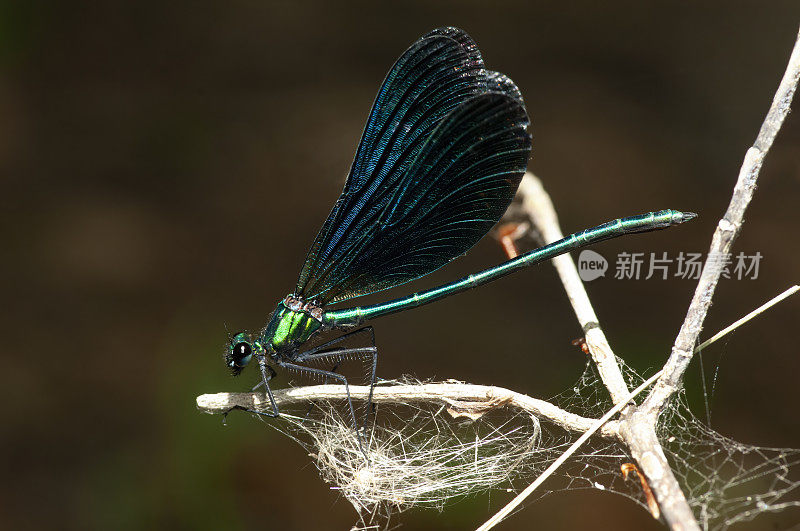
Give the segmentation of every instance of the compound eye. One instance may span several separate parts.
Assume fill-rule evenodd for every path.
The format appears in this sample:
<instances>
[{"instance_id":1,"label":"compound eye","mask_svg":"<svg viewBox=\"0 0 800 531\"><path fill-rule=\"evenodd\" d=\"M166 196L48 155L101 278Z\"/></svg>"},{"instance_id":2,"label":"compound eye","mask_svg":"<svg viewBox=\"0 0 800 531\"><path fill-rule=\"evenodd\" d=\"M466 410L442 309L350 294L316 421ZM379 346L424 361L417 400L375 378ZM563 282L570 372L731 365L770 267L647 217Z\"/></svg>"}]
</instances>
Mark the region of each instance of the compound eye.
<instances>
[{"instance_id":1,"label":"compound eye","mask_svg":"<svg viewBox=\"0 0 800 531\"><path fill-rule=\"evenodd\" d=\"M247 342L238 342L231 348L231 365L240 368L246 366L252 358L252 346Z\"/></svg>"}]
</instances>

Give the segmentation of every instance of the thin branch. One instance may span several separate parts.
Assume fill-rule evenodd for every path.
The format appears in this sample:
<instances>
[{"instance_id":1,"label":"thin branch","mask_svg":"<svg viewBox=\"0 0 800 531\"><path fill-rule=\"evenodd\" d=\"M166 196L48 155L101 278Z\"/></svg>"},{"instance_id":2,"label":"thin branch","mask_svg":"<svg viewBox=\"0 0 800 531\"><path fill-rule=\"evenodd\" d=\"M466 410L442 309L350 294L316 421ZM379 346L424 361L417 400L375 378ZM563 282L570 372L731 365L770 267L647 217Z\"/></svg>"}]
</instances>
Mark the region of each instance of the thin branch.
<instances>
[{"instance_id":1,"label":"thin branch","mask_svg":"<svg viewBox=\"0 0 800 531\"><path fill-rule=\"evenodd\" d=\"M604 384L608 390L615 405L625 398L629 392L616 358L599 324L599 320L592 306L571 256L565 254L553 259L554 264L579 323L584 332L589 350ZM544 239L545 245L563 238L554 207L540 180L530 172L527 172L521 182L518 193L522 198L522 205L525 212Z\"/></svg>"},{"instance_id":2,"label":"thin branch","mask_svg":"<svg viewBox=\"0 0 800 531\"><path fill-rule=\"evenodd\" d=\"M715 230L702 273L684 322L674 344L670 357L664 366L664 374L654 387L642 407L642 411L654 416L664 406L666 402L680 387L683 375L694 353L694 347L700 334L725 262L725 257L729 256L732 245L744 222L744 214L753 196L763 162L788 113L800 76L800 31L797 38L784 75L754 144L745 155L728 209Z\"/></svg>"},{"instance_id":3,"label":"thin branch","mask_svg":"<svg viewBox=\"0 0 800 531\"><path fill-rule=\"evenodd\" d=\"M522 410L549 421L567 430L582 433L592 428L598 420L582 417L564 410L548 402L530 397L501 387L456 383L390 384L376 385L373 395L373 403L399 403L406 404L415 402L438 403L448 406L454 414L467 415L479 415L496 407L508 406ZM263 393L217 393L198 396L196 400L198 408L208 413L217 414L226 413L233 409L242 409L258 411L272 411L271 406ZM346 399L347 391L344 385L318 385L274 390L274 398L279 407L286 405L317 400ZM351 399L366 400L369 394L369 386L349 386ZM617 423L612 422L604 425L600 432L603 437L618 440Z\"/></svg>"},{"instance_id":4,"label":"thin branch","mask_svg":"<svg viewBox=\"0 0 800 531\"><path fill-rule=\"evenodd\" d=\"M747 314L730 325L715 334L710 338L695 348L695 353L700 351L717 341L721 338L767 310L782 301L794 294L800 291L800 285L794 285L783 292Z\"/></svg>"}]
</instances>

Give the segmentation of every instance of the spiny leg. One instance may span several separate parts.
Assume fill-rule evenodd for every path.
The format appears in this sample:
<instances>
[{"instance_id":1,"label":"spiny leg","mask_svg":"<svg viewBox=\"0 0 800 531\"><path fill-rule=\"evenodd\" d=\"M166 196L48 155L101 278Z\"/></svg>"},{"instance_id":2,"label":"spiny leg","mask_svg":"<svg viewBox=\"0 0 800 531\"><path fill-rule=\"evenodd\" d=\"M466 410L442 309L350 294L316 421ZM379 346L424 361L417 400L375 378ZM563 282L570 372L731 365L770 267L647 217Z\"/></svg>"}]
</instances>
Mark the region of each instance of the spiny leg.
<instances>
[{"instance_id":1,"label":"spiny leg","mask_svg":"<svg viewBox=\"0 0 800 531\"><path fill-rule=\"evenodd\" d=\"M370 390L367 402L367 408L365 411L363 427L365 431L368 423L369 413L372 405L372 396L376 378L377 348L374 346L360 347L336 349L328 352L313 354L309 356L300 355L294 361L298 363L307 363L332 358L336 361L331 370L325 372L335 373L341 364L347 356L354 356L360 358L365 358L369 357L371 360L370 364L369 379ZM328 383L327 375L323 380L324 385Z\"/></svg>"},{"instance_id":2,"label":"spiny leg","mask_svg":"<svg viewBox=\"0 0 800 531\"><path fill-rule=\"evenodd\" d=\"M372 402L374 389L376 382L377 352L374 330L373 326L366 326L353 332L353 334L360 333L368 333L370 337L371 351L372 355L369 378L370 388L364 422L364 432L366 433L369 417L369 413L375 411L375 404Z\"/></svg>"},{"instance_id":3,"label":"spiny leg","mask_svg":"<svg viewBox=\"0 0 800 531\"><path fill-rule=\"evenodd\" d=\"M349 410L354 430L356 431L359 447L366 459L369 460L361 434L358 427L349 389L349 384L345 376L329 371L300 365L293 363L278 361L278 365L283 368L297 371L301 373L303 372L328 378L340 381L345 387ZM317 355L321 357L323 355Z\"/></svg>"},{"instance_id":4,"label":"spiny leg","mask_svg":"<svg viewBox=\"0 0 800 531\"><path fill-rule=\"evenodd\" d=\"M371 337L371 345L375 347L375 341L374 330L372 326L367 326L348 332L331 340L316 346L302 353L301 356L317 354L324 349L339 343L348 338L351 338L359 334L369 333Z\"/></svg>"},{"instance_id":5,"label":"spiny leg","mask_svg":"<svg viewBox=\"0 0 800 531\"><path fill-rule=\"evenodd\" d=\"M255 411L258 414L270 417L279 417L279 410L274 398L273 394L268 383L269 380L276 376L274 369L266 363L266 358L262 356L258 358L260 368L262 375L262 382L254 387L254 390L261 385L265 386L266 393L271 405L273 411L270 413Z\"/></svg>"},{"instance_id":6,"label":"spiny leg","mask_svg":"<svg viewBox=\"0 0 800 531\"><path fill-rule=\"evenodd\" d=\"M280 415L278 407L271 390L267 382L277 375L273 368L267 364L265 358L259 358L259 364L262 375L262 380L251 389L254 393L259 387L264 386L266 390L266 395L270 402L272 409L272 413L247 408L240 406L235 406L231 409L238 409L255 414L272 418L278 417Z\"/></svg>"},{"instance_id":7,"label":"spiny leg","mask_svg":"<svg viewBox=\"0 0 800 531\"><path fill-rule=\"evenodd\" d=\"M312 359L323 359L327 356L333 357L337 355L345 356L353 353L351 348L338 349L324 352L324 355L311 357L315 354L321 354L323 350L340 343L344 340L366 332L370 332L372 336L372 346L375 347L374 332L371 326L367 326L344 334L326 342L318 345L302 353L293 361L302 361ZM341 364L343 358L337 361L329 371L336 372ZM312 403L303 418L308 418L313 409ZM327 384L328 380L324 377L323 384ZM367 423L365 415L365 429ZM370 382L374 380L374 378Z\"/></svg>"},{"instance_id":8,"label":"spiny leg","mask_svg":"<svg viewBox=\"0 0 800 531\"><path fill-rule=\"evenodd\" d=\"M312 401L303 417L304 419L308 419L310 415L314 408L314 403ZM342 360L338 360L333 366L330 371L335 373L338 369L340 365ZM327 384L328 382L327 376L323 380L323 384Z\"/></svg>"},{"instance_id":9,"label":"spiny leg","mask_svg":"<svg viewBox=\"0 0 800 531\"><path fill-rule=\"evenodd\" d=\"M373 326L367 326L351 332L350 332L302 353L297 356L294 361L300 363L305 363L330 357L353 355L365 358L367 354L371 357L369 375L369 381L370 389L364 416L364 423L362 427L366 435L370 412L374 410L374 405L372 401L374 388L376 382L377 348L375 342L375 336ZM368 333L370 337L370 346L366 347L361 347L337 349L324 352L319 352L320 350L335 344L339 343L346 338L356 336L354 335ZM343 359L339 359L331 372L335 372ZM327 384L327 378L323 381Z\"/></svg>"},{"instance_id":10,"label":"spiny leg","mask_svg":"<svg viewBox=\"0 0 800 531\"><path fill-rule=\"evenodd\" d=\"M262 366L261 368L262 376L262 380L252 387L250 391L254 392L260 387L265 385L265 382L277 376L276 373L272 367L265 363L267 369L270 373L269 377L264 377L264 370Z\"/></svg>"}]
</instances>

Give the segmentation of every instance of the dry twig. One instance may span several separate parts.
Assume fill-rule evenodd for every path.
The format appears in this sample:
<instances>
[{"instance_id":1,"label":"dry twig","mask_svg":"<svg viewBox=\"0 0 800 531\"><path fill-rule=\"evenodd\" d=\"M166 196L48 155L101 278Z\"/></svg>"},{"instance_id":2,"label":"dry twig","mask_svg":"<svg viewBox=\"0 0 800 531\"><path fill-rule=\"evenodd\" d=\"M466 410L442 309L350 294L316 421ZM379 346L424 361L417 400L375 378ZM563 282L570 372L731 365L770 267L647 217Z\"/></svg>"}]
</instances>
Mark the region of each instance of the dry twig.
<instances>
[{"instance_id":1,"label":"dry twig","mask_svg":"<svg viewBox=\"0 0 800 531\"><path fill-rule=\"evenodd\" d=\"M498 386L485 386L462 383L439 383L397 384L389 382L374 387L373 403L398 403L405 404L417 402L436 403L448 406L462 413L467 412L479 413L501 405L505 405L528 412L542 419L546 419L567 430L582 433L590 429L596 420L579 416L564 410L546 401L536 399ZM216 414L225 413L235 408L258 411L271 411L271 406L262 393L218 393L201 395L197 399L197 407L208 413ZM314 400L334 400L347 398L344 385L318 385L274 390L274 398L279 407ZM350 394L353 399L366 400L369 393L369 386L350 386ZM612 422L604 425L600 432L603 437L618 440L617 425Z\"/></svg>"}]
</instances>

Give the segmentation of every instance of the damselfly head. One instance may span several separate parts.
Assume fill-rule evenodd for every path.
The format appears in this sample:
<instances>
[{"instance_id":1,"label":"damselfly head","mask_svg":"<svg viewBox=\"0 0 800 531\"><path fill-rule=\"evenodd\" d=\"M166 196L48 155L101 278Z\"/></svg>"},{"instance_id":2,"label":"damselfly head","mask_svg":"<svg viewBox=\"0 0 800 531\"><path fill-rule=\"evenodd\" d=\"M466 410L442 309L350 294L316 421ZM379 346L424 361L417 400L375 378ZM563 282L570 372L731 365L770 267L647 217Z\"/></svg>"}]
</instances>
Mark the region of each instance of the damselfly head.
<instances>
[{"instance_id":1,"label":"damselfly head","mask_svg":"<svg viewBox=\"0 0 800 531\"><path fill-rule=\"evenodd\" d=\"M257 350L257 345L254 345L250 334L242 332L236 334L231 338L230 343L225 353L225 358L226 364L231 372L234 376L238 375L251 360L255 351Z\"/></svg>"}]
</instances>

